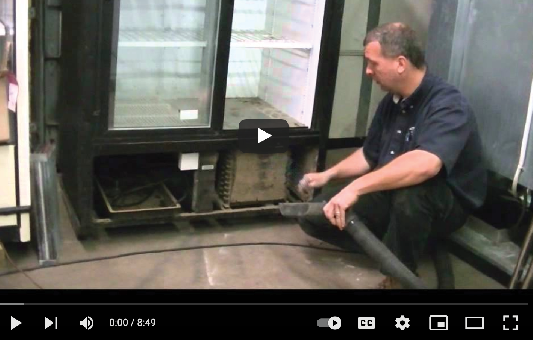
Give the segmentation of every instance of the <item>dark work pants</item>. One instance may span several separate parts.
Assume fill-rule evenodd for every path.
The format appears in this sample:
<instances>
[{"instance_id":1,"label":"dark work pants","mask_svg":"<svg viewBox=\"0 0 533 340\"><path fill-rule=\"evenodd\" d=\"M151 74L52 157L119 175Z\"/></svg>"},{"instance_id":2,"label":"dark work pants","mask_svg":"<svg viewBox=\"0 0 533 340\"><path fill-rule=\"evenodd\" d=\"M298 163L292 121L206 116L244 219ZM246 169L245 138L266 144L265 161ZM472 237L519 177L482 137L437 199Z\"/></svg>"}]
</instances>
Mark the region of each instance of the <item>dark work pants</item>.
<instances>
[{"instance_id":1,"label":"dark work pants","mask_svg":"<svg viewBox=\"0 0 533 340\"><path fill-rule=\"evenodd\" d=\"M450 189L442 178L436 177L418 185L401 189L371 193L361 196L351 209L368 228L410 269L416 274L418 260L427 247L429 242L448 235L463 226L466 221L468 214L461 206ZM303 231L313 237L349 251L362 252L352 237L346 232L340 230L329 223L321 225L310 219L303 218L298 221ZM312 201L316 202L327 202L343 188L339 187L329 191L325 190Z\"/></svg>"}]
</instances>

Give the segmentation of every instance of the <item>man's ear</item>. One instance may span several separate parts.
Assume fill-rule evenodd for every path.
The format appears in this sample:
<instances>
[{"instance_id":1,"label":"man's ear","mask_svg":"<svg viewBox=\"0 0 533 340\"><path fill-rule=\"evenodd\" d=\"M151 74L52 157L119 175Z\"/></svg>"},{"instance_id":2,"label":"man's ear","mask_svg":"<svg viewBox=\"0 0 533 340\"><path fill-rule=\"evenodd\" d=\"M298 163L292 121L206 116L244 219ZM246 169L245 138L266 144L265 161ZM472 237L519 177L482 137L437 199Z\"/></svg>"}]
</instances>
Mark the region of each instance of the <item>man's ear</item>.
<instances>
[{"instance_id":1,"label":"man's ear","mask_svg":"<svg viewBox=\"0 0 533 340\"><path fill-rule=\"evenodd\" d=\"M407 69L407 65L408 61L407 60L404 56L400 56L399 58L398 56L398 72L400 75L404 74Z\"/></svg>"}]
</instances>

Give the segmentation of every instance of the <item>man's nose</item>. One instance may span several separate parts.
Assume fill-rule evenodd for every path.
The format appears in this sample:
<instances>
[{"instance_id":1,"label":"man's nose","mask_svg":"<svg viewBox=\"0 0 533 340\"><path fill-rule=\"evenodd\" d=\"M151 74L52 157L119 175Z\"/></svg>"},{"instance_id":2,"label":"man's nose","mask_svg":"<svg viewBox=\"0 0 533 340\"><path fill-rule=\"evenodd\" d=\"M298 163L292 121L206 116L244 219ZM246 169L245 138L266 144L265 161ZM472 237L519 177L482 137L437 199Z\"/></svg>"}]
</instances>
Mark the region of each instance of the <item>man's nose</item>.
<instances>
[{"instance_id":1,"label":"man's nose","mask_svg":"<svg viewBox=\"0 0 533 340\"><path fill-rule=\"evenodd\" d=\"M374 74L373 73L371 69L369 69L371 68L367 66L365 71L367 76L370 77Z\"/></svg>"}]
</instances>

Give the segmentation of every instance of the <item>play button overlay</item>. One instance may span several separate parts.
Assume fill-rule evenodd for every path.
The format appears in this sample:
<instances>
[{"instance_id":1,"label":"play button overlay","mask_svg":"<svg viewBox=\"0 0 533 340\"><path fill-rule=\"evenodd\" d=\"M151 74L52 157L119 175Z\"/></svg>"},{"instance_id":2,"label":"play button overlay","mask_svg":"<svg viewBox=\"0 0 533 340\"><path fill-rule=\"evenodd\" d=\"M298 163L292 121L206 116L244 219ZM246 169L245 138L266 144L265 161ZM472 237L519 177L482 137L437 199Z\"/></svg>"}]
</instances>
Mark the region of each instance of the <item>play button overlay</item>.
<instances>
[{"instance_id":1,"label":"play button overlay","mask_svg":"<svg viewBox=\"0 0 533 340\"><path fill-rule=\"evenodd\" d=\"M11 330L15 329L17 327L21 324L21 322L13 317L11 317Z\"/></svg>"},{"instance_id":2,"label":"play button overlay","mask_svg":"<svg viewBox=\"0 0 533 340\"><path fill-rule=\"evenodd\" d=\"M272 135L266 132L261 129L258 129L258 143L260 143L272 137Z\"/></svg>"},{"instance_id":3,"label":"play button overlay","mask_svg":"<svg viewBox=\"0 0 533 340\"><path fill-rule=\"evenodd\" d=\"M288 139L289 125L285 120L267 119L248 119L240 122L238 131L239 149L244 153L264 154L281 153L287 151L288 145Z\"/></svg>"}]
</instances>

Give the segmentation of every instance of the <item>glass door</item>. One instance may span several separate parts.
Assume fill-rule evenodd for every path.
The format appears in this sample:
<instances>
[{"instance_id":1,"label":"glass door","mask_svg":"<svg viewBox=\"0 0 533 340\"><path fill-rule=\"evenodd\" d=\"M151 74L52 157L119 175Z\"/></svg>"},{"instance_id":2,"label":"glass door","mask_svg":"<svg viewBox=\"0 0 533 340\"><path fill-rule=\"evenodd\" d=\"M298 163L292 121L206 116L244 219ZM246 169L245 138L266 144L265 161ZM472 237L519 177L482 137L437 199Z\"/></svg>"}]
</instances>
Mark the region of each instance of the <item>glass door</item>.
<instances>
[{"instance_id":1,"label":"glass door","mask_svg":"<svg viewBox=\"0 0 533 340\"><path fill-rule=\"evenodd\" d=\"M224 120L224 130L237 130L241 121L247 119L285 119L291 128L311 126L321 42L322 38L322 25L325 7L325 0L235 0L227 84Z\"/></svg>"},{"instance_id":2,"label":"glass door","mask_svg":"<svg viewBox=\"0 0 533 340\"><path fill-rule=\"evenodd\" d=\"M114 47L111 81L115 86L112 96L108 125L110 130L204 128L211 127L211 110L216 49L216 43L220 6L220 0L122 0L116 2L115 12Z\"/></svg>"}]
</instances>

